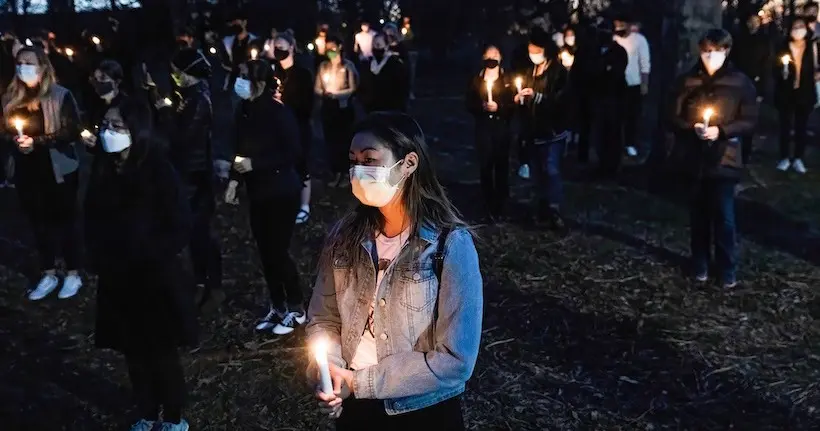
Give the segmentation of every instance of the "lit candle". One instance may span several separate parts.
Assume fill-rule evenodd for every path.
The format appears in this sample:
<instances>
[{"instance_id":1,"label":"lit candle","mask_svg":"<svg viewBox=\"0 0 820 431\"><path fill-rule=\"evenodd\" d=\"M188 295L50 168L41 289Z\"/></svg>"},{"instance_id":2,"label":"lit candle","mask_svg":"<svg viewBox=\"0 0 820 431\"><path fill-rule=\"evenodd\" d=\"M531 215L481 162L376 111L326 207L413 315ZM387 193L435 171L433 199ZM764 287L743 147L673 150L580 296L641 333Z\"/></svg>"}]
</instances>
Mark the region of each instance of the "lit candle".
<instances>
[{"instance_id":1,"label":"lit candle","mask_svg":"<svg viewBox=\"0 0 820 431\"><path fill-rule=\"evenodd\" d=\"M487 92L488 96L488 103L493 103L492 91L494 80L487 80L486 83Z\"/></svg>"},{"instance_id":2,"label":"lit candle","mask_svg":"<svg viewBox=\"0 0 820 431\"><path fill-rule=\"evenodd\" d=\"M69 59L72 59L74 54L74 50L71 48L67 48L69 47L65 48L64 52Z\"/></svg>"},{"instance_id":3,"label":"lit candle","mask_svg":"<svg viewBox=\"0 0 820 431\"><path fill-rule=\"evenodd\" d=\"M709 107L704 110L703 115L704 125L704 129L708 128L709 126L710 119L714 116L714 112L713 108Z\"/></svg>"},{"instance_id":4,"label":"lit candle","mask_svg":"<svg viewBox=\"0 0 820 431\"><path fill-rule=\"evenodd\" d=\"M264 47L264 51L270 51L270 46L269 44L265 44Z\"/></svg>"},{"instance_id":5,"label":"lit candle","mask_svg":"<svg viewBox=\"0 0 820 431\"><path fill-rule=\"evenodd\" d=\"M517 92L520 94L522 90L523 80L521 77L517 77L515 80L515 84L517 89ZM522 97L521 99L520 97L519 102L522 106L524 102Z\"/></svg>"},{"instance_id":6,"label":"lit candle","mask_svg":"<svg viewBox=\"0 0 820 431\"><path fill-rule=\"evenodd\" d=\"M96 45L100 45L101 43L101 39L99 37L95 36L94 35L91 39L92 43Z\"/></svg>"},{"instance_id":7,"label":"lit candle","mask_svg":"<svg viewBox=\"0 0 820 431\"><path fill-rule=\"evenodd\" d=\"M327 341L323 339L319 339L313 346L314 353L319 372L322 392L328 395L332 395L334 392L329 368L329 364L327 354Z\"/></svg>"},{"instance_id":8,"label":"lit candle","mask_svg":"<svg viewBox=\"0 0 820 431\"><path fill-rule=\"evenodd\" d=\"M209 47L211 48L209 50L210 54L215 55L217 53L217 49L214 47Z\"/></svg>"},{"instance_id":9,"label":"lit candle","mask_svg":"<svg viewBox=\"0 0 820 431\"><path fill-rule=\"evenodd\" d=\"M167 97L163 99L163 103L167 106L171 106L173 104L172 100L168 97Z\"/></svg>"},{"instance_id":10,"label":"lit candle","mask_svg":"<svg viewBox=\"0 0 820 431\"><path fill-rule=\"evenodd\" d=\"M405 27L404 26L401 30L401 32L403 35L407 35L408 31L409 30Z\"/></svg>"},{"instance_id":11,"label":"lit candle","mask_svg":"<svg viewBox=\"0 0 820 431\"><path fill-rule=\"evenodd\" d=\"M570 52L566 51L562 51L561 56L562 64L567 68L571 68L574 63L574 57Z\"/></svg>"},{"instance_id":12,"label":"lit candle","mask_svg":"<svg viewBox=\"0 0 820 431\"><path fill-rule=\"evenodd\" d=\"M25 124L24 120L20 118L14 118L13 122L18 134L18 138L23 136L23 128Z\"/></svg>"},{"instance_id":13,"label":"lit candle","mask_svg":"<svg viewBox=\"0 0 820 431\"><path fill-rule=\"evenodd\" d=\"M381 25L382 23L382 26L385 22L385 21L384 19L380 19L379 21Z\"/></svg>"},{"instance_id":14,"label":"lit candle","mask_svg":"<svg viewBox=\"0 0 820 431\"><path fill-rule=\"evenodd\" d=\"M330 73L326 73L328 72L324 73L322 77L325 88L326 92L327 91L330 83L331 77Z\"/></svg>"},{"instance_id":15,"label":"lit candle","mask_svg":"<svg viewBox=\"0 0 820 431\"><path fill-rule=\"evenodd\" d=\"M311 42L312 43L308 43L307 46L308 50L313 51L315 48L314 44Z\"/></svg>"},{"instance_id":16,"label":"lit candle","mask_svg":"<svg viewBox=\"0 0 820 431\"><path fill-rule=\"evenodd\" d=\"M83 129L80 135L83 139L88 139L92 137L93 136L91 132L87 129Z\"/></svg>"},{"instance_id":17,"label":"lit candle","mask_svg":"<svg viewBox=\"0 0 820 431\"><path fill-rule=\"evenodd\" d=\"M252 60L256 60L258 55L258 52L256 48L252 48L250 52L251 58Z\"/></svg>"},{"instance_id":18,"label":"lit candle","mask_svg":"<svg viewBox=\"0 0 820 431\"><path fill-rule=\"evenodd\" d=\"M25 41L25 45L30 47L33 46L33 43L30 38L27 38Z\"/></svg>"},{"instance_id":19,"label":"lit candle","mask_svg":"<svg viewBox=\"0 0 820 431\"><path fill-rule=\"evenodd\" d=\"M788 77L788 66L791 61L791 59L789 55L784 55L781 59L783 66L783 71L784 79Z\"/></svg>"},{"instance_id":20,"label":"lit candle","mask_svg":"<svg viewBox=\"0 0 820 431\"><path fill-rule=\"evenodd\" d=\"M235 163L242 163L245 159L244 157L237 155L234 160Z\"/></svg>"},{"instance_id":21,"label":"lit candle","mask_svg":"<svg viewBox=\"0 0 820 431\"><path fill-rule=\"evenodd\" d=\"M758 13L758 16L762 18L763 16L764 18L765 14L764 10L760 10Z\"/></svg>"}]
</instances>

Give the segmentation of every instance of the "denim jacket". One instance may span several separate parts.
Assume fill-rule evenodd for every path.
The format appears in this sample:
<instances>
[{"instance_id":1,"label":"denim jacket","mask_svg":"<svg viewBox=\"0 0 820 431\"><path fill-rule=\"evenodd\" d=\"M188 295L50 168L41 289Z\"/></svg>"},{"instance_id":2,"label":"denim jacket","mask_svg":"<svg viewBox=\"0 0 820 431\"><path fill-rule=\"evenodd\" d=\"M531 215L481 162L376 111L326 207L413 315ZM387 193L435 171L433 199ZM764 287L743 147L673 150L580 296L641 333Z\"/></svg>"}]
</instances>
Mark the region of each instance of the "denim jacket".
<instances>
[{"instance_id":1,"label":"denim jacket","mask_svg":"<svg viewBox=\"0 0 820 431\"><path fill-rule=\"evenodd\" d=\"M374 315L378 362L376 366L354 371L356 399L383 399L386 412L391 415L422 409L461 394L474 369L480 344L483 302L483 285L477 253L471 234L465 229L454 229L446 240L443 270L440 284L434 271L433 258L437 250L439 230L429 225L420 228L418 237L411 237L396 259L390 264L379 286ZM376 271L372 260L353 261L342 252L337 252L320 268L309 307L308 342L323 337L329 341L329 360L341 368L347 368L355 353L363 332L375 292ZM361 244L372 259L373 238ZM315 379L316 369L313 362L308 369L308 378ZM438 297L438 319L434 321L434 308Z\"/></svg>"}]
</instances>

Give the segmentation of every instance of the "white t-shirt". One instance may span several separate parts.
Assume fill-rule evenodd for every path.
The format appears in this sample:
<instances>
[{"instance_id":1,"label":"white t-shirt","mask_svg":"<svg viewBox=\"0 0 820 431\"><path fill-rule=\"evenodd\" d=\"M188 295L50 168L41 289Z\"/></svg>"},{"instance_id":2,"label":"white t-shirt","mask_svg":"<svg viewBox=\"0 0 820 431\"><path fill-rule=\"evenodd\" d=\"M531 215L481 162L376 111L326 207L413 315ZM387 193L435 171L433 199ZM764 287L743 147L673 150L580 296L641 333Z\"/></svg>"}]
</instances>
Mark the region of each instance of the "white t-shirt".
<instances>
[{"instance_id":1,"label":"white t-shirt","mask_svg":"<svg viewBox=\"0 0 820 431\"><path fill-rule=\"evenodd\" d=\"M377 255L379 262L379 269L377 273L376 286L375 293L370 305L369 314L359 343L350 364L350 368L354 370L360 370L378 364L377 348L376 343L376 335L374 332L374 314L379 288L387 268L393 260L397 257L409 238L409 229L394 237L389 238L379 233L375 240Z\"/></svg>"},{"instance_id":2,"label":"white t-shirt","mask_svg":"<svg viewBox=\"0 0 820 431\"><path fill-rule=\"evenodd\" d=\"M626 83L630 87L636 86L641 84L641 74L650 74L651 68L651 63L649 46L647 40L642 34L633 32L626 37L615 36L614 40L625 49L628 55L628 63L625 72Z\"/></svg>"},{"instance_id":3,"label":"white t-shirt","mask_svg":"<svg viewBox=\"0 0 820 431\"><path fill-rule=\"evenodd\" d=\"M355 42L358 47L358 52L361 59L372 57L372 43L375 31L371 30L366 33L362 32L358 32L355 36Z\"/></svg>"}]
</instances>

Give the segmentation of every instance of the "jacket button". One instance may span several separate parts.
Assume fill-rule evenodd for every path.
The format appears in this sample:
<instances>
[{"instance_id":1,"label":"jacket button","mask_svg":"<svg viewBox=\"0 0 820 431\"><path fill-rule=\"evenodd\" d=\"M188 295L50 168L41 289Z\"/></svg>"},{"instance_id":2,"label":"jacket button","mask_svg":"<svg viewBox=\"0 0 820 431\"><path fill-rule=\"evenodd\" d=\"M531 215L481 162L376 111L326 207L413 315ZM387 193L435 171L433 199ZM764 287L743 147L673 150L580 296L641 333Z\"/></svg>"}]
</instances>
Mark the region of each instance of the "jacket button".
<instances>
[{"instance_id":1,"label":"jacket button","mask_svg":"<svg viewBox=\"0 0 820 431\"><path fill-rule=\"evenodd\" d=\"M383 333L379 336L382 341L387 340L388 337L386 333Z\"/></svg>"},{"instance_id":2,"label":"jacket button","mask_svg":"<svg viewBox=\"0 0 820 431\"><path fill-rule=\"evenodd\" d=\"M379 301L379 305L382 307L385 307L386 305L386 300L383 298L382 297Z\"/></svg>"},{"instance_id":3,"label":"jacket button","mask_svg":"<svg viewBox=\"0 0 820 431\"><path fill-rule=\"evenodd\" d=\"M421 275L417 272L415 274L414 272L413 279L415 281L419 281L421 279Z\"/></svg>"}]
</instances>

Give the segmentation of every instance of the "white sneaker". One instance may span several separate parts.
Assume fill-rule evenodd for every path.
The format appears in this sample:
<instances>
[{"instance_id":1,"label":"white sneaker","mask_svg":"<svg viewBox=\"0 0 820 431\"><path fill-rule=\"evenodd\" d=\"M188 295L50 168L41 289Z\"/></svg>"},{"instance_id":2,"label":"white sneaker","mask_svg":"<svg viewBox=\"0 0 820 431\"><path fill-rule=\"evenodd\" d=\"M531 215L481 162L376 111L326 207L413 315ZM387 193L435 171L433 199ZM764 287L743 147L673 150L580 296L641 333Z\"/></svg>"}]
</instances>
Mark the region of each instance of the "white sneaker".
<instances>
[{"instance_id":1,"label":"white sneaker","mask_svg":"<svg viewBox=\"0 0 820 431\"><path fill-rule=\"evenodd\" d=\"M138 422L132 426L130 431L149 431L153 430L154 426L154 422L143 419Z\"/></svg>"},{"instance_id":2,"label":"white sneaker","mask_svg":"<svg viewBox=\"0 0 820 431\"><path fill-rule=\"evenodd\" d=\"M176 424L165 422L163 422L160 428L160 431L189 431L189 424L184 419L179 422L181 423Z\"/></svg>"},{"instance_id":3,"label":"white sneaker","mask_svg":"<svg viewBox=\"0 0 820 431\"><path fill-rule=\"evenodd\" d=\"M33 301L41 300L47 296L56 289L59 284L59 279L55 275L51 274L45 274L42 278L35 289L29 294L28 298Z\"/></svg>"},{"instance_id":4,"label":"white sneaker","mask_svg":"<svg viewBox=\"0 0 820 431\"><path fill-rule=\"evenodd\" d=\"M801 159L796 159L792 164L792 168L797 172L801 174L803 174L807 173L807 170L804 164Z\"/></svg>"},{"instance_id":5,"label":"white sneaker","mask_svg":"<svg viewBox=\"0 0 820 431\"><path fill-rule=\"evenodd\" d=\"M62 287L58 294L58 299L65 299L70 298L77 294L80 289L83 285L82 279L79 275L75 274L69 274L64 278Z\"/></svg>"},{"instance_id":6,"label":"white sneaker","mask_svg":"<svg viewBox=\"0 0 820 431\"><path fill-rule=\"evenodd\" d=\"M776 168L778 170L784 172L788 170L791 166L791 162L787 159L782 159L778 164Z\"/></svg>"},{"instance_id":7,"label":"white sneaker","mask_svg":"<svg viewBox=\"0 0 820 431\"><path fill-rule=\"evenodd\" d=\"M639 154L638 153L637 149L633 146L628 146L626 149L627 155L631 157L635 157Z\"/></svg>"},{"instance_id":8,"label":"white sneaker","mask_svg":"<svg viewBox=\"0 0 820 431\"><path fill-rule=\"evenodd\" d=\"M522 179L529 179L530 177L530 169L528 164L524 164L519 167L518 174Z\"/></svg>"},{"instance_id":9,"label":"white sneaker","mask_svg":"<svg viewBox=\"0 0 820 431\"><path fill-rule=\"evenodd\" d=\"M271 308L266 316L256 325L255 329L258 331L265 331L270 329L276 326L282 317L281 318L279 314L275 309Z\"/></svg>"},{"instance_id":10,"label":"white sneaker","mask_svg":"<svg viewBox=\"0 0 820 431\"><path fill-rule=\"evenodd\" d=\"M278 335L285 335L290 333L294 331L297 326L305 323L306 319L306 314L304 311L294 312L288 312L276 326L272 330L273 334Z\"/></svg>"}]
</instances>

